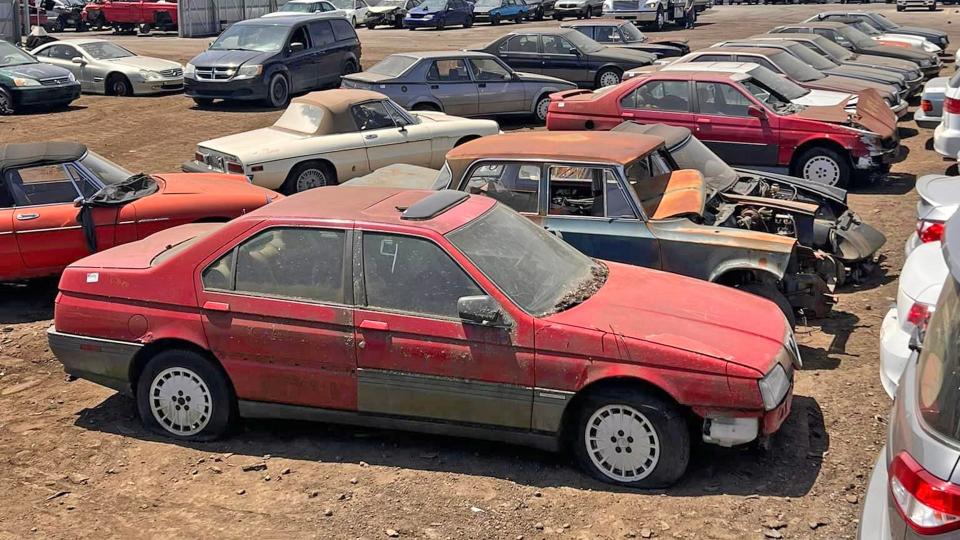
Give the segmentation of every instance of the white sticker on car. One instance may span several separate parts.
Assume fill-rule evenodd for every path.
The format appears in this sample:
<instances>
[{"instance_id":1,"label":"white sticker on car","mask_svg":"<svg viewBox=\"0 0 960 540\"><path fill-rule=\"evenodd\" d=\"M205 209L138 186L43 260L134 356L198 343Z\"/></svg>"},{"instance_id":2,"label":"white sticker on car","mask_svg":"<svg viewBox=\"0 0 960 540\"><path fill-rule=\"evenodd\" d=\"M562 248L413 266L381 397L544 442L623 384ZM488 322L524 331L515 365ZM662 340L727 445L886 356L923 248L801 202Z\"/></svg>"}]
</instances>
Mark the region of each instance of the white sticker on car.
<instances>
[{"instance_id":1,"label":"white sticker on car","mask_svg":"<svg viewBox=\"0 0 960 540\"><path fill-rule=\"evenodd\" d=\"M99 280L99 273L97 272L90 272L92 273L87 273L86 278L86 282L89 283L97 283Z\"/></svg>"}]
</instances>

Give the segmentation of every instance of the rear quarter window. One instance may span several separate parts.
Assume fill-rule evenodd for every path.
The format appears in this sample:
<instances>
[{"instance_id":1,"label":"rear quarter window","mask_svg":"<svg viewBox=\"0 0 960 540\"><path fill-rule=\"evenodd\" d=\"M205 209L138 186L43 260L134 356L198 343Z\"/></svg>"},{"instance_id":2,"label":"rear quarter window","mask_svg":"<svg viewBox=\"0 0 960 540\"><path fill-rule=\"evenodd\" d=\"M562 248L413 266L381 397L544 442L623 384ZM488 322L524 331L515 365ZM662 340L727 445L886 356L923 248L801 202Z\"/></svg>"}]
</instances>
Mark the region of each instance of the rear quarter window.
<instances>
[{"instance_id":1,"label":"rear quarter window","mask_svg":"<svg viewBox=\"0 0 960 540\"><path fill-rule=\"evenodd\" d=\"M348 21L340 19L335 19L330 21L332 25L335 38L338 41L358 39L355 31L351 24Z\"/></svg>"}]
</instances>

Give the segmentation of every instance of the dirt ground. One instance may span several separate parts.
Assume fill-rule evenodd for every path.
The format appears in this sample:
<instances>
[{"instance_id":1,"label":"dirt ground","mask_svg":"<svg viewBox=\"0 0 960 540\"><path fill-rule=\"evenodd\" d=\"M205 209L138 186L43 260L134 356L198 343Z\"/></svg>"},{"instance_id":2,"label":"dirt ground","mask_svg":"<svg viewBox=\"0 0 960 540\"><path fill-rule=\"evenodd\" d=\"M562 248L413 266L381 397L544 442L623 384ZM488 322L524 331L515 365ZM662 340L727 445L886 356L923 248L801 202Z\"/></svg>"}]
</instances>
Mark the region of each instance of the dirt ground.
<instances>
[{"instance_id":1,"label":"dirt ground","mask_svg":"<svg viewBox=\"0 0 960 540\"><path fill-rule=\"evenodd\" d=\"M895 296L903 243L914 225L916 177L957 168L931 151L931 132L905 120L900 128L907 154L884 183L855 187L851 206L889 236L881 271L866 283L841 291L833 317L799 329L805 370L798 372L793 412L769 451L696 447L688 475L676 486L660 493L622 490L591 480L572 466L568 457L492 443L302 423L247 422L233 438L210 444L178 444L143 431L131 401L86 381L69 382L46 346L45 330L51 323L55 281L0 286L0 538L217 537L383 538L396 534L403 538L849 538L854 536L869 472L884 441L889 402L878 380L878 338L881 319ZM83 95L68 112L0 117L0 143L60 139L78 140L132 170L175 171L201 140L269 125L280 113L242 107L196 110L189 98L174 96L128 99ZM823 6L722 6L703 14L696 30L651 35L688 38L694 48L761 32L779 23L800 20ZM359 30L366 66L395 51L460 47L489 40L510 27L443 31ZM137 52L186 62L209 41L155 36L115 38ZM901 23L949 29L953 43L960 43L957 9L900 14L883 5L873 5ZM263 470L244 471L260 463Z\"/></svg>"}]
</instances>

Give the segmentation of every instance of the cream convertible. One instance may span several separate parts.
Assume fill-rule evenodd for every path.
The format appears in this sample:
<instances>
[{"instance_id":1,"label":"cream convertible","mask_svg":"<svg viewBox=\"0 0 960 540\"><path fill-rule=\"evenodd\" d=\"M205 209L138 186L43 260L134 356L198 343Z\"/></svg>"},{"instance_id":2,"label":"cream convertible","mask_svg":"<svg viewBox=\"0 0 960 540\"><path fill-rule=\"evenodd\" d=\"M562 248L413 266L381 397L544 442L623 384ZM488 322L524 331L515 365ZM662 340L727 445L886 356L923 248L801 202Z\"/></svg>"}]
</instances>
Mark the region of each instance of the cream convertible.
<instances>
[{"instance_id":1,"label":"cream convertible","mask_svg":"<svg viewBox=\"0 0 960 540\"><path fill-rule=\"evenodd\" d=\"M194 160L183 164L182 169L188 172L221 171L246 175L254 184L290 194L321 186L337 184L388 165L402 163L440 169L450 148L467 141L500 132L495 121L458 118L437 112L408 112L383 95L376 92L338 89L311 93L295 99L273 126L206 141L198 145Z\"/></svg>"}]
</instances>

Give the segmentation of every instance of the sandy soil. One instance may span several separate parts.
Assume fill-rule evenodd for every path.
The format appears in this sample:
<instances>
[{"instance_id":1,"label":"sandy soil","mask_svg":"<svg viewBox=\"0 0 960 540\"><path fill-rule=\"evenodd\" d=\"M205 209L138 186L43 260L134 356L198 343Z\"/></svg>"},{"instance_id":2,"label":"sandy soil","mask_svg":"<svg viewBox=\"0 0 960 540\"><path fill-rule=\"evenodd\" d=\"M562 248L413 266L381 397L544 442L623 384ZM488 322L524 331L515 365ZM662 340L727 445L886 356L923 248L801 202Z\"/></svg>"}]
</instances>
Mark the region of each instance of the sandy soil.
<instances>
[{"instance_id":1,"label":"sandy soil","mask_svg":"<svg viewBox=\"0 0 960 540\"><path fill-rule=\"evenodd\" d=\"M869 472L883 443L889 401L878 383L879 325L895 294L903 243L914 225L914 182L918 175L957 170L930 150L932 132L905 120L900 128L907 155L883 183L855 188L850 202L863 218L889 235L881 271L866 283L841 291L833 317L798 331L806 367L797 377L794 411L769 451L697 447L686 479L665 492L628 491L595 482L575 469L568 458L511 446L456 439L298 423L249 422L231 439L209 444L179 444L150 435L139 426L133 402L86 381L69 382L47 348L44 334L52 315L56 281L0 286L0 538L231 537L382 538L394 533L403 538L846 538L853 537ZM128 99L84 95L68 112L0 117L0 142L70 139L80 141L132 170L175 171L201 140L271 124L279 112L237 107L197 110L188 98L175 96ZM819 6L723 6L702 15L697 30L653 35L688 38L694 47L759 33L781 22L797 21L819 10ZM507 30L508 26L441 31L360 30L366 66L395 51L459 47L488 40ZM115 38L139 52L186 62L209 41L153 36ZM957 9L899 14L888 6L874 5L902 23L950 29L953 42L960 43ZM263 463L266 469L244 472L245 466Z\"/></svg>"}]
</instances>

